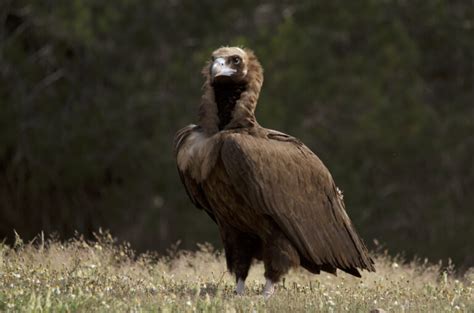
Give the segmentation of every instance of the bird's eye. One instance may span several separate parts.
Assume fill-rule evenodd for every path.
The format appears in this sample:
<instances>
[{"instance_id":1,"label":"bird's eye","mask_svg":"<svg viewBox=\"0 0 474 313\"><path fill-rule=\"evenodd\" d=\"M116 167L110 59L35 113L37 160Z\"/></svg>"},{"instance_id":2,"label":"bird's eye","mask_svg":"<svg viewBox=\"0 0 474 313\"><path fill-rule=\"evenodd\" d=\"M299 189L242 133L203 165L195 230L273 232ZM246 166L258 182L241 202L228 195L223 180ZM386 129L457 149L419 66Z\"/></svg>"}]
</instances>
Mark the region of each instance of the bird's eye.
<instances>
[{"instance_id":1,"label":"bird's eye","mask_svg":"<svg viewBox=\"0 0 474 313\"><path fill-rule=\"evenodd\" d=\"M232 63L236 65L240 64L241 60L241 58L237 56L233 56L235 57L232 57Z\"/></svg>"}]
</instances>

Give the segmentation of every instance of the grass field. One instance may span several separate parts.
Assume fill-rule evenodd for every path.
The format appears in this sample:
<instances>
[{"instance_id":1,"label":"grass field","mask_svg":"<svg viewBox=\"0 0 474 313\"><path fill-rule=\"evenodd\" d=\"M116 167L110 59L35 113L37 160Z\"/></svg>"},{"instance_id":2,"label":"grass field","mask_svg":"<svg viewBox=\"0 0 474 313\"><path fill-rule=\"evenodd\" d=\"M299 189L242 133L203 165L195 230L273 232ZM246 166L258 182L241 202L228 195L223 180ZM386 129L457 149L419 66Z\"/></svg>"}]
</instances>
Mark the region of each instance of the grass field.
<instances>
[{"instance_id":1,"label":"grass field","mask_svg":"<svg viewBox=\"0 0 474 313\"><path fill-rule=\"evenodd\" d=\"M97 242L87 242L78 238L62 244L53 240L45 241L40 239L31 244L23 244L19 238L14 248L0 244L0 311L101 311L108 312L112 311L213 312L366 312L378 308L391 312L474 312L474 271L469 271L462 277L454 277L446 272L441 272L439 266L412 262L408 264L382 254L375 256L377 273L363 273L363 279L357 279L340 272L337 277L326 274L315 276L301 270L292 271L279 286L274 297L265 302L260 294L263 282L263 266L257 263L252 269L248 280L246 296L237 296L233 294L234 284L233 278L226 272L223 254L203 244L197 252L171 252L169 256L135 255L128 245L117 245L108 234L98 236Z\"/></svg>"}]
</instances>

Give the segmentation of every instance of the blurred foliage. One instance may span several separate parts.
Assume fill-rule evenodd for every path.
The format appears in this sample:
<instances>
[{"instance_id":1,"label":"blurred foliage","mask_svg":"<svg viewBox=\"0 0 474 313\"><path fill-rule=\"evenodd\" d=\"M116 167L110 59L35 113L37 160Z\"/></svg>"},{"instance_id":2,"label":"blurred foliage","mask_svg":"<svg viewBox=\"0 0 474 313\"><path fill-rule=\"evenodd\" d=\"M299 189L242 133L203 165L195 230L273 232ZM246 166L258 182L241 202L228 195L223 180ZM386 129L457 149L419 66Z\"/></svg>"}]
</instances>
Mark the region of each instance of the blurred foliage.
<instances>
[{"instance_id":1,"label":"blurred foliage","mask_svg":"<svg viewBox=\"0 0 474 313\"><path fill-rule=\"evenodd\" d=\"M219 242L216 228L206 215L192 207L179 181L172 153L172 139L176 130L196 120L202 82L199 72L213 49L223 45L245 45L255 50L265 69L265 82L256 115L263 126L287 132L301 139L319 155L329 168L345 195L347 209L362 236L369 242L375 237L392 251L433 258L453 258L458 264L474 265L472 247L474 212L474 78L474 10L471 1L317 1L196 1L186 0L48 1L4 0L0 5L0 237L12 237L14 229L28 239L43 230L67 237L77 231L89 235L100 226L108 228L120 238L128 240L141 249L164 249L179 239L189 248L197 241Z\"/></svg>"}]
</instances>

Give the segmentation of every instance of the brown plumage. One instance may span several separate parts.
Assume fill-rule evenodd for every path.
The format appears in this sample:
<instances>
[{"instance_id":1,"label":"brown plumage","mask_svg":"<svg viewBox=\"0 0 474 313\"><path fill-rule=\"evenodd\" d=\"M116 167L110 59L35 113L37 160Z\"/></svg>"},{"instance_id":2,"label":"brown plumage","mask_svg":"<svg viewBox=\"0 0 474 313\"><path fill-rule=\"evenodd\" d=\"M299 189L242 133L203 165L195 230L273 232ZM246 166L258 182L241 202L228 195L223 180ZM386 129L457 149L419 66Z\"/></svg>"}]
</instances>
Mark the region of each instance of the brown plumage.
<instances>
[{"instance_id":1,"label":"brown plumage","mask_svg":"<svg viewBox=\"0 0 474 313\"><path fill-rule=\"evenodd\" d=\"M253 259L263 259L267 281L264 291L265 298L273 293L273 283L278 281L292 267L301 265L312 273L318 273L322 270L335 274L337 268L360 278L359 268L374 272L374 264L345 211L342 197L328 170L316 155L298 140L286 134L261 127L256 121L254 113L263 80L263 70L253 52L234 47L223 47L213 52L211 61L204 67L205 84L197 125L190 125L177 132L175 139L175 147L178 170L189 197L197 207L204 210L218 225L224 246L228 268L238 278L237 292L242 294L245 279Z\"/></svg>"}]
</instances>

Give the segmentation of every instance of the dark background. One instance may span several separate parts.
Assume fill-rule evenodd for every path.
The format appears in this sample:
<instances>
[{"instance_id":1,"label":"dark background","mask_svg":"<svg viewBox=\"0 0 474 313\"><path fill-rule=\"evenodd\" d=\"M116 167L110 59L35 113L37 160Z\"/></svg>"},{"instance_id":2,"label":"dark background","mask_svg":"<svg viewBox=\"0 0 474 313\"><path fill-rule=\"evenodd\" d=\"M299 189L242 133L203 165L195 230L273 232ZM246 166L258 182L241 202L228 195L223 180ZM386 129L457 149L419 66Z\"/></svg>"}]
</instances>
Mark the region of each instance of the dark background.
<instances>
[{"instance_id":1,"label":"dark background","mask_svg":"<svg viewBox=\"0 0 474 313\"><path fill-rule=\"evenodd\" d=\"M135 249L163 251L179 239L183 248L193 248L196 242L208 241L219 244L216 227L206 215L192 207L179 180L172 152L172 138L178 129L195 121L203 81L199 72L212 51L222 45L243 45L254 49L265 70L265 81L256 115L263 126L283 131L300 138L326 163L344 194L348 213L370 247L375 238L393 253L405 252L407 257L429 257L432 261L451 258L460 266L474 266L472 242L474 238L474 87L473 82L474 18L472 1L274 1L187 1L183 0L47 1L0 0L0 238L12 239L14 228L24 239L31 239L42 230L48 233L56 232L63 238L73 236L75 231L89 236L101 226L119 238L130 241Z\"/></svg>"}]
</instances>

